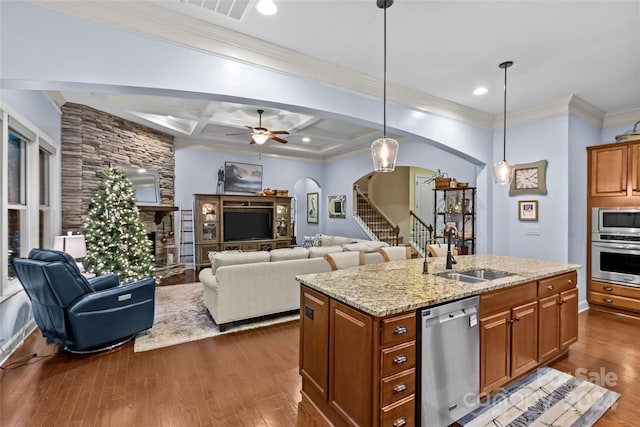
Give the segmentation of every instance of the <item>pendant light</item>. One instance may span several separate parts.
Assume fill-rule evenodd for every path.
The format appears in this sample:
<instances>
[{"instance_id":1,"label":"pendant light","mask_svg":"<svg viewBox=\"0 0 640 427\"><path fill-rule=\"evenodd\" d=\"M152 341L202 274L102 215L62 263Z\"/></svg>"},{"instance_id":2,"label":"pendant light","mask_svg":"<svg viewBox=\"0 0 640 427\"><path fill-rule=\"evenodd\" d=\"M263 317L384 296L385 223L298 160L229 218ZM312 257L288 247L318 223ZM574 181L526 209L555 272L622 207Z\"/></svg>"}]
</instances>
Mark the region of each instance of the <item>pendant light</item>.
<instances>
[{"instance_id":1,"label":"pendant light","mask_svg":"<svg viewBox=\"0 0 640 427\"><path fill-rule=\"evenodd\" d=\"M494 183L502 185L509 184L512 182L514 171L514 165L507 162L506 159L506 111L507 89L507 69L513 65L513 61L507 61L499 64L499 68L504 69L504 102L503 121L504 119L503 128L503 160L495 164L493 172L494 174Z\"/></svg>"},{"instance_id":2,"label":"pendant light","mask_svg":"<svg viewBox=\"0 0 640 427\"><path fill-rule=\"evenodd\" d=\"M387 138L386 131L386 55L386 47L387 43L386 32L386 9L392 5L394 0L376 0L377 7L384 9L384 70L383 79L384 83L383 90L383 137L375 140L371 145L371 151L373 159L374 171L379 172L392 172L394 169L398 151L398 143L395 139Z\"/></svg>"}]
</instances>

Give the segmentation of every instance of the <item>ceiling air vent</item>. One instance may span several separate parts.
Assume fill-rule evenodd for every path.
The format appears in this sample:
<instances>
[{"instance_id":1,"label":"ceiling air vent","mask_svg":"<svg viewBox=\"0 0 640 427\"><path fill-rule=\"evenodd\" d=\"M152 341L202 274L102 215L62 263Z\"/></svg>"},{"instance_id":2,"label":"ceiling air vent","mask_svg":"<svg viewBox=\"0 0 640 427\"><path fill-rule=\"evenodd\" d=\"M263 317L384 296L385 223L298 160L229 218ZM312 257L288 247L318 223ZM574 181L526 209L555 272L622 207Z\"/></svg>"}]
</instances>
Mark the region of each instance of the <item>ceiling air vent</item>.
<instances>
[{"instance_id":1,"label":"ceiling air vent","mask_svg":"<svg viewBox=\"0 0 640 427\"><path fill-rule=\"evenodd\" d=\"M190 4L201 7L234 19L239 20L241 19L249 3L249 0L183 0Z\"/></svg>"}]
</instances>

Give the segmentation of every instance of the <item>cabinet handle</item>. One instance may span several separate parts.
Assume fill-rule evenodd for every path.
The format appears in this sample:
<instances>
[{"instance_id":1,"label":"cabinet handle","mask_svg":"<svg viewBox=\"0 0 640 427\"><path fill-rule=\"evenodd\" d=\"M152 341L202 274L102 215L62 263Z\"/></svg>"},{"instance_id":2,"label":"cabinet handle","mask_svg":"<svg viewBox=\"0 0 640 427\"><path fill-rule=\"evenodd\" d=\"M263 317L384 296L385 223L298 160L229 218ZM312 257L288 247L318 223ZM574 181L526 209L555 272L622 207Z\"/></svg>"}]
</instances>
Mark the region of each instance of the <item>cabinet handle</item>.
<instances>
[{"instance_id":1,"label":"cabinet handle","mask_svg":"<svg viewBox=\"0 0 640 427\"><path fill-rule=\"evenodd\" d=\"M611 303L614 301L610 298L603 298L603 301L607 303Z\"/></svg>"},{"instance_id":2,"label":"cabinet handle","mask_svg":"<svg viewBox=\"0 0 640 427\"><path fill-rule=\"evenodd\" d=\"M521 319L518 317L517 317L513 320L518 321Z\"/></svg>"},{"instance_id":3,"label":"cabinet handle","mask_svg":"<svg viewBox=\"0 0 640 427\"><path fill-rule=\"evenodd\" d=\"M401 384L398 384L393 387L393 394L398 394L403 392L407 390L407 386L403 383L399 383Z\"/></svg>"},{"instance_id":4,"label":"cabinet handle","mask_svg":"<svg viewBox=\"0 0 640 427\"><path fill-rule=\"evenodd\" d=\"M395 335L399 335L407 333L408 330L406 326L398 326L394 329L393 334Z\"/></svg>"},{"instance_id":5,"label":"cabinet handle","mask_svg":"<svg viewBox=\"0 0 640 427\"><path fill-rule=\"evenodd\" d=\"M393 427L401 427L406 426L406 421L404 417L399 417L401 418L396 419L393 424Z\"/></svg>"},{"instance_id":6,"label":"cabinet handle","mask_svg":"<svg viewBox=\"0 0 640 427\"><path fill-rule=\"evenodd\" d=\"M568 282L568 284L573 284L574 283L572 279L569 279Z\"/></svg>"},{"instance_id":7,"label":"cabinet handle","mask_svg":"<svg viewBox=\"0 0 640 427\"><path fill-rule=\"evenodd\" d=\"M565 303L565 301L564 300L560 300L559 302L558 300L558 305L561 305Z\"/></svg>"},{"instance_id":8,"label":"cabinet handle","mask_svg":"<svg viewBox=\"0 0 640 427\"><path fill-rule=\"evenodd\" d=\"M402 364L407 362L407 360L408 360L406 355L397 355L393 360L393 364L396 365Z\"/></svg>"},{"instance_id":9,"label":"cabinet handle","mask_svg":"<svg viewBox=\"0 0 640 427\"><path fill-rule=\"evenodd\" d=\"M552 290L554 289L554 286L553 285L549 285L548 284L547 289Z\"/></svg>"},{"instance_id":10,"label":"cabinet handle","mask_svg":"<svg viewBox=\"0 0 640 427\"><path fill-rule=\"evenodd\" d=\"M605 291L613 291L613 288L609 286L607 286L603 288Z\"/></svg>"}]
</instances>

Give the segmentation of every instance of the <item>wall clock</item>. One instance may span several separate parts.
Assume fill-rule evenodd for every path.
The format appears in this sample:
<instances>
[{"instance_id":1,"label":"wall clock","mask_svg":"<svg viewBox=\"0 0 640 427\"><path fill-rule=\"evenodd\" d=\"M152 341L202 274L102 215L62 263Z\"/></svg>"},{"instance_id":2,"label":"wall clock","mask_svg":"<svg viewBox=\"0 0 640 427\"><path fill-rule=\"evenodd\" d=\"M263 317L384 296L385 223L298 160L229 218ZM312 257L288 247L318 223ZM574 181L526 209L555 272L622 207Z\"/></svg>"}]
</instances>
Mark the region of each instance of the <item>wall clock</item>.
<instances>
[{"instance_id":1,"label":"wall clock","mask_svg":"<svg viewBox=\"0 0 640 427\"><path fill-rule=\"evenodd\" d=\"M510 186L509 195L512 196L522 194L530 194L547 195L546 181L546 174L547 160L542 160L540 161L531 163L515 165L514 172L514 176Z\"/></svg>"}]
</instances>

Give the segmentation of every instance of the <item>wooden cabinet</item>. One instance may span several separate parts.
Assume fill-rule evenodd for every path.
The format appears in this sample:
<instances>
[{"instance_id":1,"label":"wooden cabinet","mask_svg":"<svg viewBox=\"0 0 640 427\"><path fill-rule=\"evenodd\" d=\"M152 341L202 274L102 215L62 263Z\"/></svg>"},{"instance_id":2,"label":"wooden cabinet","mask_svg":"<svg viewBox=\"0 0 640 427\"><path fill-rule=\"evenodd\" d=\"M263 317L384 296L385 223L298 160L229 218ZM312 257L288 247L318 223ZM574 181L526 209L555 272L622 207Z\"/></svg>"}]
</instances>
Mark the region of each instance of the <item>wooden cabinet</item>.
<instances>
[{"instance_id":1,"label":"wooden cabinet","mask_svg":"<svg viewBox=\"0 0 640 427\"><path fill-rule=\"evenodd\" d=\"M539 304L538 359L541 364L550 360L562 352L571 344L577 340L577 315L578 307L577 272L572 272L539 281L538 288Z\"/></svg>"},{"instance_id":2,"label":"wooden cabinet","mask_svg":"<svg viewBox=\"0 0 640 427\"><path fill-rule=\"evenodd\" d=\"M640 195L640 143L619 143L592 147L588 147L589 179L589 197L631 197Z\"/></svg>"},{"instance_id":3,"label":"wooden cabinet","mask_svg":"<svg viewBox=\"0 0 640 427\"><path fill-rule=\"evenodd\" d=\"M589 293L589 302L610 310L615 310L622 309L629 312L634 313L640 312L640 288L636 287L609 283L601 282L592 280Z\"/></svg>"},{"instance_id":4,"label":"wooden cabinet","mask_svg":"<svg viewBox=\"0 0 640 427\"><path fill-rule=\"evenodd\" d=\"M414 311L382 318L374 317L330 298L305 286L301 286L301 296L300 369L303 395L336 426L374 426L415 425L416 356L416 317Z\"/></svg>"},{"instance_id":5,"label":"wooden cabinet","mask_svg":"<svg viewBox=\"0 0 640 427\"><path fill-rule=\"evenodd\" d=\"M481 356L480 365L480 392L489 392L507 383L512 379L524 373L537 366L538 360L538 301L534 300L527 303L504 309L504 305L508 302L515 293L511 290L503 299L504 303L492 305L487 305L487 298L483 311L481 298L480 337ZM535 290L535 283L524 285L524 293ZM499 295L499 291L491 296ZM498 301L488 300L494 303Z\"/></svg>"},{"instance_id":6,"label":"wooden cabinet","mask_svg":"<svg viewBox=\"0 0 640 427\"><path fill-rule=\"evenodd\" d=\"M222 250L237 250L250 251L267 250L291 246L291 197L278 197L194 194L194 251L196 268L201 268L209 265L208 252Z\"/></svg>"},{"instance_id":7,"label":"wooden cabinet","mask_svg":"<svg viewBox=\"0 0 640 427\"><path fill-rule=\"evenodd\" d=\"M635 207L640 206L640 141L617 143L587 147L588 159L588 172L587 225L587 278L587 297L591 308L639 316L640 310L640 288L597 281L591 279L592 263L592 208L601 207Z\"/></svg>"},{"instance_id":8,"label":"wooden cabinet","mask_svg":"<svg viewBox=\"0 0 640 427\"><path fill-rule=\"evenodd\" d=\"M329 333L329 297L305 287L301 287L301 298L300 337L299 370L300 374L306 381L308 393L314 396L318 396L325 401L328 399Z\"/></svg>"}]
</instances>

